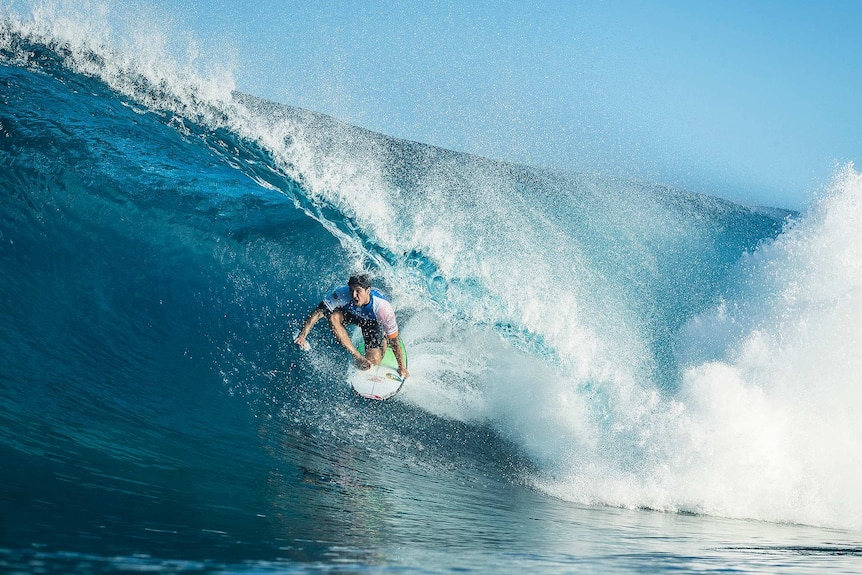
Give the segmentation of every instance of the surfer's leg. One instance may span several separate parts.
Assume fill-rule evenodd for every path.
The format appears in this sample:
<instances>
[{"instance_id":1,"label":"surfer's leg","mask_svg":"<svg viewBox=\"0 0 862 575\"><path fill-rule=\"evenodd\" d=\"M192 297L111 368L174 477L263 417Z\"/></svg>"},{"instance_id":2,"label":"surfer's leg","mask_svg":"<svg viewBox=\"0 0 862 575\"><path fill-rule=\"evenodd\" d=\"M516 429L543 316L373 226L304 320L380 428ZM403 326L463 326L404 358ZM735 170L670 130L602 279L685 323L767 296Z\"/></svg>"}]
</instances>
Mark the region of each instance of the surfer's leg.
<instances>
[{"instance_id":1,"label":"surfer's leg","mask_svg":"<svg viewBox=\"0 0 862 575\"><path fill-rule=\"evenodd\" d=\"M363 325L361 327L366 349L365 356L372 364L379 365L384 357L385 347L385 338L382 337L382 333L377 325Z\"/></svg>"},{"instance_id":2,"label":"surfer's leg","mask_svg":"<svg viewBox=\"0 0 862 575\"><path fill-rule=\"evenodd\" d=\"M384 353L383 348L371 348L366 350L365 358L375 365L379 365L383 359Z\"/></svg>"}]
</instances>

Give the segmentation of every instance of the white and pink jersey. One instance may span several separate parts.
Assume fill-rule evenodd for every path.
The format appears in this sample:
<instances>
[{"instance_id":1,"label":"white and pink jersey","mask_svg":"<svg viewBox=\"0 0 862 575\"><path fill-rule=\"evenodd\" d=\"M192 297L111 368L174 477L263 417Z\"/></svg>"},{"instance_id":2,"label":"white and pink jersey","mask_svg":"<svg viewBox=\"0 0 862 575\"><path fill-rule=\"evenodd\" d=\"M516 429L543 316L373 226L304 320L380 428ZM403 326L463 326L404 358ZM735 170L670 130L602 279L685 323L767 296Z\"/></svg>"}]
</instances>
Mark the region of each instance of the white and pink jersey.
<instances>
[{"instance_id":1,"label":"white and pink jersey","mask_svg":"<svg viewBox=\"0 0 862 575\"><path fill-rule=\"evenodd\" d=\"M375 288L370 289L370 302L363 306L356 305L352 300L350 286L344 286L337 289L324 299L323 303L330 312L342 307L345 312L353 316L361 322L375 322L381 327L388 338L395 338L398 334L398 328L393 307L388 299L379 291Z\"/></svg>"}]
</instances>

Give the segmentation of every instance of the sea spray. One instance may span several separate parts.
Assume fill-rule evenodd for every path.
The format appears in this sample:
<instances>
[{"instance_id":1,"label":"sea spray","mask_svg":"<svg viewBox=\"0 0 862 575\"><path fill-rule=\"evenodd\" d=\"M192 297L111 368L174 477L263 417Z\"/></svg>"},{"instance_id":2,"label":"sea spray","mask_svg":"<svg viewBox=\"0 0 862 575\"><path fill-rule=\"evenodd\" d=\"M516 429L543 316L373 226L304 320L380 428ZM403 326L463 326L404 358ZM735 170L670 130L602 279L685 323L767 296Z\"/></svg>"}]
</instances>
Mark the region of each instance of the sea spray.
<instances>
[{"instance_id":1,"label":"sea spray","mask_svg":"<svg viewBox=\"0 0 862 575\"><path fill-rule=\"evenodd\" d=\"M740 291L712 312L692 321L682 333L685 354L696 358L698 346L717 351L719 356L703 362L693 362L685 371L681 399L687 405L692 435L700 443L691 455L696 463L683 471L678 492L724 514L775 520L860 528L862 524L862 459L858 447L862 441L862 424L854 408L862 404L862 263L862 177L850 165L841 170L827 194L781 236L741 262ZM723 490L711 491L705 488L707 476L721 479Z\"/></svg>"},{"instance_id":2,"label":"sea spray","mask_svg":"<svg viewBox=\"0 0 862 575\"><path fill-rule=\"evenodd\" d=\"M836 176L833 186L808 212L789 224L781 236L740 259L724 296L714 308L693 318L680 329L677 339L681 384L677 394L660 399L643 390L638 423L642 456L633 469L626 464L627 441L608 440L596 448L571 459L572 469L561 477L537 482L545 490L568 499L586 502L858 529L862 526L862 459L857 448L862 440L862 426L854 410L862 401L862 323L862 236L858 233L862 212L862 177L849 165ZM620 414L614 426L636 416Z\"/></svg>"}]
</instances>

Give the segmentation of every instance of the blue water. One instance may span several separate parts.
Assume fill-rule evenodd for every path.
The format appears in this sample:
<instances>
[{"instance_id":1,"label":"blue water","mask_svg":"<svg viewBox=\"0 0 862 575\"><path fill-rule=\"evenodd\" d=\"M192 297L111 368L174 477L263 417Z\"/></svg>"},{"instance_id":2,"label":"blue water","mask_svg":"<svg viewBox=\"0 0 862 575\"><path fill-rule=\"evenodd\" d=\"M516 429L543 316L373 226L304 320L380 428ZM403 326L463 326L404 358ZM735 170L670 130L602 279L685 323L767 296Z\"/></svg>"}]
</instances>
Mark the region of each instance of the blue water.
<instances>
[{"instance_id":1,"label":"blue water","mask_svg":"<svg viewBox=\"0 0 862 575\"><path fill-rule=\"evenodd\" d=\"M806 213L744 206L651 184L599 176L555 173L487 160L363 131L320 115L241 95L180 64L93 40L87 29L51 13L32 18L5 15L0 32L0 572L48 573L129 571L206 572L659 572L862 573L862 425L855 413L862 400L862 237L862 182L852 166L845 167ZM322 326L313 331L308 355L292 346L293 335L324 293L361 269L393 296L413 375L395 400L376 404L354 397L344 382L346 356Z\"/></svg>"}]
</instances>

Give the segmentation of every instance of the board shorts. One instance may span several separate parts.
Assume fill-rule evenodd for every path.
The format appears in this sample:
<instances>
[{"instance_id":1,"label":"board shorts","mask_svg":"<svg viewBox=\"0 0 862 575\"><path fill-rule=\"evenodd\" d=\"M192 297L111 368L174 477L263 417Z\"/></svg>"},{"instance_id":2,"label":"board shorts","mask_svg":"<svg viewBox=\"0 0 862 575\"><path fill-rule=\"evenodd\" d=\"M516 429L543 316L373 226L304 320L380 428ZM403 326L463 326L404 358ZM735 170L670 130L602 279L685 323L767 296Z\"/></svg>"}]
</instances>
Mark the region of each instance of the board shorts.
<instances>
[{"instance_id":1,"label":"board shorts","mask_svg":"<svg viewBox=\"0 0 862 575\"><path fill-rule=\"evenodd\" d=\"M344 319L343 323L346 325L356 325L360 328L365 344L366 349L384 348L385 338L382 326L377 321L371 320L357 316L352 313L347 309L343 309L344 315Z\"/></svg>"}]
</instances>

